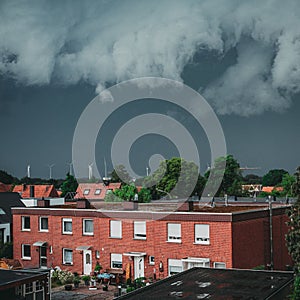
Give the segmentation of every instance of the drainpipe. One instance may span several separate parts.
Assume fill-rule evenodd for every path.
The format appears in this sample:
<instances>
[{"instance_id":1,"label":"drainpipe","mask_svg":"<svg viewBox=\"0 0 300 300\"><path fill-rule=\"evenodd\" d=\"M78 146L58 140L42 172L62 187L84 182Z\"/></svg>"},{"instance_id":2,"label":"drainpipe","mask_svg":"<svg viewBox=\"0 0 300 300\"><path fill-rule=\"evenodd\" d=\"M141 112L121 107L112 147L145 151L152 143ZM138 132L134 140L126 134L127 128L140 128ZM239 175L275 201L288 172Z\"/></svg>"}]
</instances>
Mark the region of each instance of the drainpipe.
<instances>
[{"instance_id":1,"label":"drainpipe","mask_svg":"<svg viewBox=\"0 0 300 300\"><path fill-rule=\"evenodd\" d=\"M273 258L273 231L272 226L273 228L272 221L272 200L270 195L269 198L269 211L270 227L270 269L273 270L274 263Z\"/></svg>"}]
</instances>

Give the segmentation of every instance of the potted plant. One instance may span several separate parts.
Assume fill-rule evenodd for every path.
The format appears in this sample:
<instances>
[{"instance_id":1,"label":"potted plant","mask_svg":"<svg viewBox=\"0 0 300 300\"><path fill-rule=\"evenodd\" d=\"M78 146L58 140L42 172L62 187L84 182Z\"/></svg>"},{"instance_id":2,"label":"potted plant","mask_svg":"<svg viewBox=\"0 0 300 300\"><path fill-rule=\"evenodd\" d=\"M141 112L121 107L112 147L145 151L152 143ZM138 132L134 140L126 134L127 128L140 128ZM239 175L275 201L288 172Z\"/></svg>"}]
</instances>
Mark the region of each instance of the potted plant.
<instances>
[{"instance_id":1,"label":"potted plant","mask_svg":"<svg viewBox=\"0 0 300 300\"><path fill-rule=\"evenodd\" d=\"M84 282L86 286L89 286L89 284L91 277L88 275L83 275L81 278Z\"/></svg>"},{"instance_id":2,"label":"potted plant","mask_svg":"<svg viewBox=\"0 0 300 300\"><path fill-rule=\"evenodd\" d=\"M94 273L99 274L101 269L102 269L102 267L98 261L97 261L94 269Z\"/></svg>"},{"instance_id":3,"label":"potted plant","mask_svg":"<svg viewBox=\"0 0 300 300\"><path fill-rule=\"evenodd\" d=\"M75 289L76 288L80 287L79 286L80 281L81 281L79 276L75 276L73 281Z\"/></svg>"},{"instance_id":4,"label":"potted plant","mask_svg":"<svg viewBox=\"0 0 300 300\"><path fill-rule=\"evenodd\" d=\"M71 278L67 278L65 282L65 290L69 291L73 290L72 289L73 278L69 277Z\"/></svg>"}]
</instances>

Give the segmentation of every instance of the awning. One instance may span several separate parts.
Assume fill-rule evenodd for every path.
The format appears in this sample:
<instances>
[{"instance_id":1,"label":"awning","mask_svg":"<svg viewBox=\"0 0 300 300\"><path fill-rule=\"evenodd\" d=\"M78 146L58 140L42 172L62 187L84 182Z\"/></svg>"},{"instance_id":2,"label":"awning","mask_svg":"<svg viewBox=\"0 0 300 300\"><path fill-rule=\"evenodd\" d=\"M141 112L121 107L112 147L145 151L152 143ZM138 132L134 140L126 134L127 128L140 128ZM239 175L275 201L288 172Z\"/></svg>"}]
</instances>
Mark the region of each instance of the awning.
<instances>
[{"instance_id":1,"label":"awning","mask_svg":"<svg viewBox=\"0 0 300 300\"><path fill-rule=\"evenodd\" d=\"M210 261L208 258L203 258L187 257L189 258L185 258L181 259L182 262L197 263L206 263Z\"/></svg>"},{"instance_id":2,"label":"awning","mask_svg":"<svg viewBox=\"0 0 300 300\"><path fill-rule=\"evenodd\" d=\"M75 248L77 249L75 250L81 250L79 251L88 250L92 247L90 246L79 246Z\"/></svg>"},{"instance_id":3,"label":"awning","mask_svg":"<svg viewBox=\"0 0 300 300\"><path fill-rule=\"evenodd\" d=\"M33 246L46 246L47 244L47 242L45 241L38 241L34 243Z\"/></svg>"},{"instance_id":4,"label":"awning","mask_svg":"<svg viewBox=\"0 0 300 300\"><path fill-rule=\"evenodd\" d=\"M126 252L122 254L125 256L130 256L137 257L144 256L147 254L144 252Z\"/></svg>"}]
</instances>

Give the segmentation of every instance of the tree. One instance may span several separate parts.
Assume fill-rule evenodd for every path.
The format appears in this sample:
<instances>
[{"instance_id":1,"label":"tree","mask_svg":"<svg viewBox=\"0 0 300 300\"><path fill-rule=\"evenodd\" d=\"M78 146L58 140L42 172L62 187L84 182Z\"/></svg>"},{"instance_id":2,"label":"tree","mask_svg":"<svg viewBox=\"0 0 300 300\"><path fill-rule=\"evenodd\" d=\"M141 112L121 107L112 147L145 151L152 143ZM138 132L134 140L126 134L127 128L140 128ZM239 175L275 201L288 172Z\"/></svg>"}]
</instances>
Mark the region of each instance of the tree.
<instances>
[{"instance_id":1,"label":"tree","mask_svg":"<svg viewBox=\"0 0 300 300\"><path fill-rule=\"evenodd\" d=\"M151 194L149 189L143 187L138 193L138 202L142 203L146 203L150 202L151 198Z\"/></svg>"},{"instance_id":2,"label":"tree","mask_svg":"<svg viewBox=\"0 0 300 300\"><path fill-rule=\"evenodd\" d=\"M116 182L129 183L131 179L124 165L117 165L111 173L111 182Z\"/></svg>"},{"instance_id":3,"label":"tree","mask_svg":"<svg viewBox=\"0 0 300 300\"><path fill-rule=\"evenodd\" d=\"M290 197L294 196L293 189L293 187L296 181L295 176L287 174L284 174L282 178L282 181L280 185L284 188L283 194L288 196Z\"/></svg>"},{"instance_id":4,"label":"tree","mask_svg":"<svg viewBox=\"0 0 300 300\"><path fill-rule=\"evenodd\" d=\"M72 192L76 192L78 185L78 184L74 176L73 176L68 173L67 173L65 181L62 183L61 188L62 193L61 195L62 197L66 196L67 193Z\"/></svg>"},{"instance_id":5,"label":"tree","mask_svg":"<svg viewBox=\"0 0 300 300\"><path fill-rule=\"evenodd\" d=\"M263 176L262 183L263 186L274 186L278 185L282 182L283 176L284 174L288 174L289 173L285 170L281 169L274 169L272 170L271 170L266 174Z\"/></svg>"},{"instance_id":6,"label":"tree","mask_svg":"<svg viewBox=\"0 0 300 300\"><path fill-rule=\"evenodd\" d=\"M164 196L168 195L170 192L172 197L183 197L190 196L193 192L195 188L197 181L199 173L198 172L198 166L193 162L189 162L181 158L175 157L161 162L158 169L150 176L145 178L144 185L147 186L151 186L152 194L155 199L155 195Z\"/></svg>"},{"instance_id":7,"label":"tree","mask_svg":"<svg viewBox=\"0 0 300 300\"><path fill-rule=\"evenodd\" d=\"M130 201L134 199L134 197L137 192L137 190L134 184L129 184L131 185L121 185L123 186L119 189L117 189L113 192L117 197L122 199L126 201Z\"/></svg>"},{"instance_id":8,"label":"tree","mask_svg":"<svg viewBox=\"0 0 300 300\"><path fill-rule=\"evenodd\" d=\"M9 174L5 171L4 170L0 170L0 182L4 183L5 184L10 184L15 183L17 182L17 178L16 178Z\"/></svg>"},{"instance_id":9,"label":"tree","mask_svg":"<svg viewBox=\"0 0 300 300\"><path fill-rule=\"evenodd\" d=\"M295 178L294 191L297 196L297 200L288 212L289 221L288 222L289 230L286 236L286 241L289 252L294 262L294 268L297 275L299 276L300 266L300 167L298 167L295 174Z\"/></svg>"},{"instance_id":10,"label":"tree","mask_svg":"<svg viewBox=\"0 0 300 300\"><path fill-rule=\"evenodd\" d=\"M243 176L243 180L245 184L261 184L262 182L262 177L254 174L247 174L244 178Z\"/></svg>"},{"instance_id":11,"label":"tree","mask_svg":"<svg viewBox=\"0 0 300 300\"><path fill-rule=\"evenodd\" d=\"M241 195L242 191L241 187L242 183L242 178L239 164L235 158L231 155L227 155L226 157L221 157L216 159L213 168L204 175L207 180L211 172L212 174L212 183L217 182L223 174L224 166L226 164L223 178L220 186L217 193L217 196L226 194L238 196Z\"/></svg>"}]
</instances>

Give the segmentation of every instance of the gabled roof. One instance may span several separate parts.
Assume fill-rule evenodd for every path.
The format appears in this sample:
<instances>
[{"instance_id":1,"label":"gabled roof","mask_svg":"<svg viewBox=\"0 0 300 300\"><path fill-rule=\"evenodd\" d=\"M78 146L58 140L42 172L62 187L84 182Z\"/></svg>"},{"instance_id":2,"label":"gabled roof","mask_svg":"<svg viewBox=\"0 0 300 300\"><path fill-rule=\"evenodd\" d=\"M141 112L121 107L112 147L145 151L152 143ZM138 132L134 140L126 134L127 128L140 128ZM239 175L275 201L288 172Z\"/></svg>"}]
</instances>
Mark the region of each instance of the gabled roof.
<instances>
[{"instance_id":1,"label":"gabled roof","mask_svg":"<svg viewBox=\"0 0 300 300\"><path fill-rule=\"evenodd\" d=\"M18 193L8 192L2 192L4 193L0 193L0 208L3 210L5 214L0 214L0 222L1 224L6 223L10 223L12 222L12 218L11 209L13 207L25 207L25 206L20 199L20 195Z\"/></svg>"},{"instance_id":2,"label":"gabled roof","mask_svg":"<svg viewBox=\"0 0 300 300\"><path fill-rule=\"evenodd\" d=\"M55 197L59 197L59 196L54 186L55 185L28 185L25 184L21 185L16 185L13 190L13 192L18 192L21 196L23 198L42 198L42 197L46 198ZM34 197L30 197L30 186L34 186Z\"/></svg>"},{"instance_id":3,"label":"gabled roof","mask_svg":"<svg viewBox=\"0 0 300 300\"><path fill-rule=\"evenodd\" d=\"M107 192L107 191L111 190L113 191L117 189L121 188L121 183L111 183L107 186L102 183L79 183L77 190L77 194L76 194L75 198L98 199L104 199Z\"/></svg>"},{"instance_id":4,"label":"gabled roof","mask_svg":"<svg viewBox=\"0 0 300 300\"><path fill-rule=\"evenodd\" d=\"M7 192L11 191L12 185L10 184L5 184L1 182L0 183L0 192Z\"/></svg>"},{"instance_id":5,"label":"gabled roof","mask_svg":"<svg viewBox=\"0 0 300 300\"><path fill-rule=\"evenodd\" d=\"M266 186L262 188L262 191L265 192L270 193L274 190L275 191L283 191L283 187L282 187Z\"/></svg>"}]
</instances>

